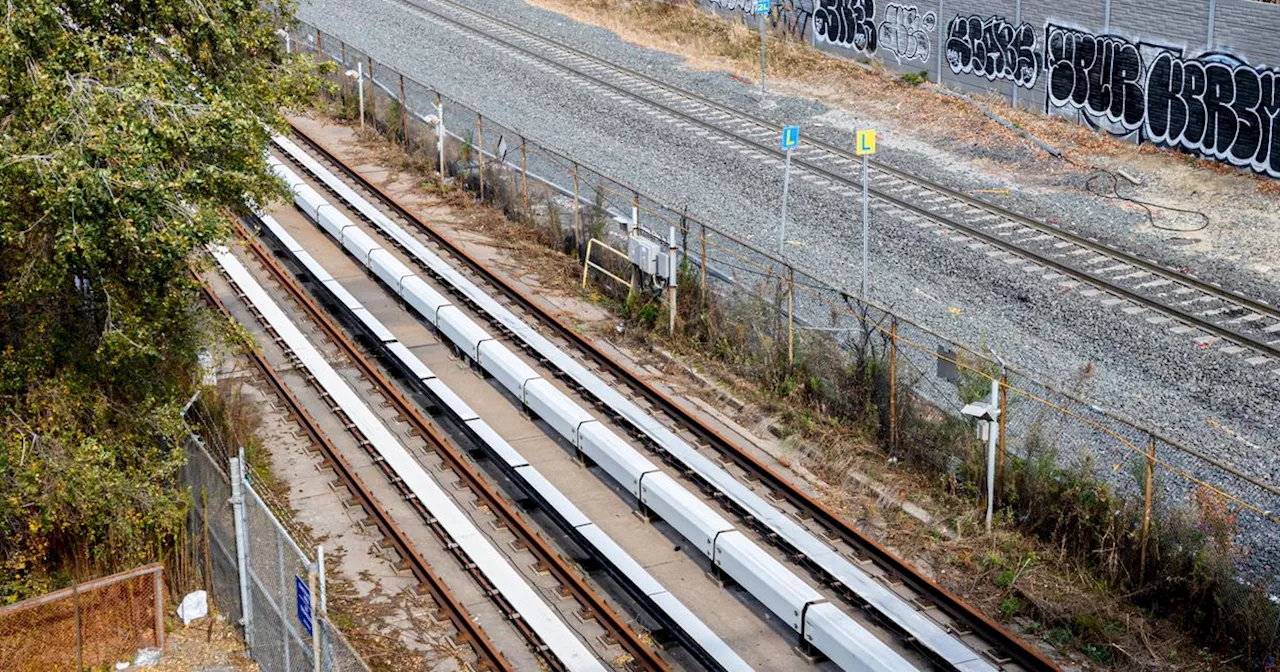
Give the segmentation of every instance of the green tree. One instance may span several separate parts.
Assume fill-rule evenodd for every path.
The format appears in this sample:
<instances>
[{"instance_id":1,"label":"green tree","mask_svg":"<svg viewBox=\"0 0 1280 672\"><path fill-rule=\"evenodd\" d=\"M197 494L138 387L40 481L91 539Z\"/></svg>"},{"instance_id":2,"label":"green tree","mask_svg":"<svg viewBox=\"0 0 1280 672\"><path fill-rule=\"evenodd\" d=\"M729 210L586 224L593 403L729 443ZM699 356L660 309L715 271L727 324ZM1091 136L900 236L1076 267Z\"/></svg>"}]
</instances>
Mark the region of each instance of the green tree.
<instances>
[{"instance_id":1,"label":"green tree","mask_svg":"<svg viewBox=\"0 0 1280 672\"><path fill-rule=\"evenodd\" d=\"M247 197L265 203L281 188L266 169L267 126L283 130L280 108L308 100L319 84L309 63L285 53L277 31L292 11L291 0L21 0L0 5L0 605L64 581L68 572L105 571L151 558L181 524L184 509L178 475L183 458L170 441L181 433L181 409L194 387L197 351L212 332L187 271L205 246L228 235L227 213Z\"/></svg>"}]
</instances>

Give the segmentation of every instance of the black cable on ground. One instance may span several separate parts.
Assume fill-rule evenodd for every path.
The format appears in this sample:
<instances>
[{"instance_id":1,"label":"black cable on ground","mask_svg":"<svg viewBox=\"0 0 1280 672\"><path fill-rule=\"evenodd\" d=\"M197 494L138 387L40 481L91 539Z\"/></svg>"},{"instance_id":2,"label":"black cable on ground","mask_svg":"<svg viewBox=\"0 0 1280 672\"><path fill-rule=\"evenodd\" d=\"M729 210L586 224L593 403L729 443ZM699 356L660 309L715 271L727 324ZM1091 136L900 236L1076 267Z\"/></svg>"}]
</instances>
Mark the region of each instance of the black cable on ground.
<instances>
[{"instance_id":1,"label":"black cable on ground","mask_svg":"<svg viewBox=\"0 0 1280 672\"><path fill-rule=\"evenodd\" d=\"M1184 209L1156 204L1120 194L1118 190L1119 179L1111 170L1099 169L1087 178L1083 186L1084 191L1107 200L1120 200L1135 204L1143 209L1152 227L1160 230L1184 233L1196 232L1206 229L1210 223L1209 217L1201 211ZM1199 227L1183 229L1161 225L1157 223L1153 208L1196 216L1202 219L1203 223ZM1099 190L1094 188L1100 178L1110 178L1109 189Z\"/></svg>"}]
</instances>

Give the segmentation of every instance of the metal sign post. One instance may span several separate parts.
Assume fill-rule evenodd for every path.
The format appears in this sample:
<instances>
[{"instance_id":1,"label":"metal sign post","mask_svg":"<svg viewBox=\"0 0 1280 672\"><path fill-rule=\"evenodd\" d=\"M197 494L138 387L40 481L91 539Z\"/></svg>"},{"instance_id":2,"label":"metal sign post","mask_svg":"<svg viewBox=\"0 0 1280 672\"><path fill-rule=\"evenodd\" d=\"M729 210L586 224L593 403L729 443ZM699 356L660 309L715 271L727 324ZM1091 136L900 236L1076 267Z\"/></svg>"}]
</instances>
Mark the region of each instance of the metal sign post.
<instances>
[{"instance_id":1,"label":"metal sign post","mask_svg":"<svg viewBox=\"0 0 1280 672\"><path fill-rule=\"evenodd\" d=\"M865 303L868 297L869 218L868 167L869 156L875 153L876 143L876 135L874 130L865 130L857 132L857 141L856 154L862 157L862 257L861 280L861 300Z\"/></svg>"},{"instance_id":2,"label":"metal sign post","mask_svg":"<svg viewBox=\"0 0 1280 672\"><path fill-rule=\"evenodd\" d=\"M363 63L357 62L357 77L359 101L359 109L361 128L365 129L365 105L364 90L363 67Z\"/></svg>"},{"instance_id":3,"label":"metal sign post","mask_svg":"<svg viewBox=\"0 0 1280 672\"><path fill-rule=\"evenodd\" d=\"M801 128L797 125L782 127L781 148L785 150L784 179L784 185L782 199L782 206L778 237L778 254L780 258L784 256L784 247L785 241L790 168L792 151L798 144Z\"/></svg>"},{"instance_id":4,"label":"metal sign post","mask_svg":"<svg viewBox=\"0 0 1280 672\"><path fill-rule=\"evenodd\" d=\"M761 101L765 99L767 93L766 86L766 23L765 18L770 11L770 0L756 0L756 13L758 17L761 49L761 72L760 89Z\"/></svg>"}]
</instances>

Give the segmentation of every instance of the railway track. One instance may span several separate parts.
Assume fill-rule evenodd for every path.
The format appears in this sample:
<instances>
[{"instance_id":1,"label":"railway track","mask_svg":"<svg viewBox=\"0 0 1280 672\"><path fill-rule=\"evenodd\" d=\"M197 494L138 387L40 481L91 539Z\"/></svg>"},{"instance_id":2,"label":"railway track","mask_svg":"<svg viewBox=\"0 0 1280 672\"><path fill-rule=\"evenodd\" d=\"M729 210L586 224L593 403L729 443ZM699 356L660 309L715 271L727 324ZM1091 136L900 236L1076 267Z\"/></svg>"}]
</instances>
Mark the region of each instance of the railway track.
<instances>
[{"instance_id":1,"label":"railway track","mask_svg":"<svg viewBox=\"0 0 1280 672\"><path fill-rule=\"evenodd\" d=\"M503 495L492 487L455 445L443 437L426 418L357 347L260 242L243 234L246 249L280 289L358 371L361 381L373 385L373 392L411 428L412 433L423 438L432 454L441 457L442 473L457 475L456 489L474 495L479 509L491 515L495 529L508 529L515 539L516 551L533 555L538 570L554 578L562 594L579 604L582 622L597 622L604 644L616 641L636 669L667 670L669 665L584 581ZM385 452L386 437L376 436L386 429L359 422L366 413L342 404L341 396L328 387L316 389L403 499L408 502L490 600L499 608L506 620L528 643L529 650L549 669L600 669L595 655L584 656L572 635L569 643L548 638L551 621L561 622L531 608L534 593L512 591L512 576L493 558L486 558L477 531L458 533L459 516L432 506L430 493L422 488L422 480L395 466L396 459ZM423 573L433 594L440 593L442 607L465 641L476 650L478 664L487 669L515 669L461 604L456 609L449 605L448 589L439 578ZM415 575L431 569L403 534L396 534L395 520L377 505L368 484L357 479L335 449L334 471L362 505L372 502L366 509L384 531L391 530L391 541ZM273 340L279 340L278 325L262 322ZM307 377L314 384L324 376L309 369ZM262 309L256 304L249 304L255 317L262 320ZM218 258L228 275L232 259ZM245 289L230 281L240 296Z\"/></svg>"},{"instance_id":2,"label":"railway track","mask_svg":"<svg viewBox=\"0 0 1280 672\"><path fill-rule=\"evenodd\" d=\"M438 573L433 569L385 507L377 499L351 463L330 439L260 350L250 348L247 353L263 378L343 485L384 536L384 545L391 547L428 593L456 630L455 642L472 649L478 668L497 671L514 671L513 667ZM202 293L206 301L217 308L229 321L235 321L235 316L208 284L202 282Z\"/></svg>"},{"instance_id":3,"label":"railway track","mask_svg":"<svg viewBox=\"0 0 1280 672\"><path fill-rule=\"evenodd\" d=\"M526 322L550 327L555 345L576 352L613 386L623 388L628 396L650 407L661 427L634 423L630 430L652 453L690 473L706 466L707 472L689 477L718 498L730 502L725 506L766 538L772 539L845 603L866 609L881 625L925 651L926 656L946 669L983 669L982 664L996 664L999 669L1056 670L1039 652L976 612L875 543L711 427L539 307L536 301L524 295L423 223L295 128L296 135L305 142L311 157L328 165L359 193L373 201L459 265L465 267L492 295L509 297ZM886 607L884 594L871 587L870 601L852 587L867 587L850 580L844 569L848 559L875 578L874 582L913 605L912 610L982 654L973 668L953 664L910 630L921 623ZM592 387L571 364L559 374L588 393ZM723 466L717 473L707 460L662 443L682 442L688 450L708 455ZM762 493L784 514L785 520L761 509ZM489 323L525 333L508 318L491 318ZM603 393L594 400L599 404L624 403ZM545 360L551 361L526 341L523 348ZM821 549L837 552L843 565L824 554ZM625 407L620 415L625 422L634 422Z\"/></svg>"},{"instance_id":4,"label":"railway track","mask_svg":"<svg viewBox=\"0 0 1280 672\"><path fill-rule=\"evenodd\" d=\"M1219 346L1224 353L1242 356L1248 364L1280 372L1280 310L1266 302L1229 290L1214 282L1110 246L1088 236L1030 218L984 200L914 176L877 161L871 161L870 191L877 214L893 215L919 227L954 232L949 238L976 253L999 259L1069 290L1075 290L1106 308L1145 318L1147 322L1194 340L1200 347ZM601 95L627 99L656 111L656 115L685 130L727 138L761 161L782 165L783 152L777 147L780 126L745 111L736 109L532 32L514 24L450 0L386 0L451 28L484 40L543 70L554 70ZM834 145L806 135L792 155L793 168L814 177L812 183L847 197L860 192L859 157Z\"/></svg>"}]
</instances>

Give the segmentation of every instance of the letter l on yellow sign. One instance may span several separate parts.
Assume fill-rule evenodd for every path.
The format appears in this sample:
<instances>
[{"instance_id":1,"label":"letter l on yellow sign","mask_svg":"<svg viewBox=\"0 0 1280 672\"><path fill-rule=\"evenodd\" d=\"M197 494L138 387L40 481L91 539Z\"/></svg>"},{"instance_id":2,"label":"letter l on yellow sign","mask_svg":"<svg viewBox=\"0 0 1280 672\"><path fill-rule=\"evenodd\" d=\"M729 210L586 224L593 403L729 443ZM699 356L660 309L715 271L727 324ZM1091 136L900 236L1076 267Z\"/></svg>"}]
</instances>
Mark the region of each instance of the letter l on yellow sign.
<instances>
[{"instance_id":1,"label":"letter l on yellow sign","mask_svg":"<svg viewBox=\"0 0 1280 672\"><path fill-rule=\"evenodd\" d=\"M857 141L856 154L860 156L865 155L874 154L876 150L876 132L873 130L862 130L857 132Z\"/></svg>"}]
</instances>

